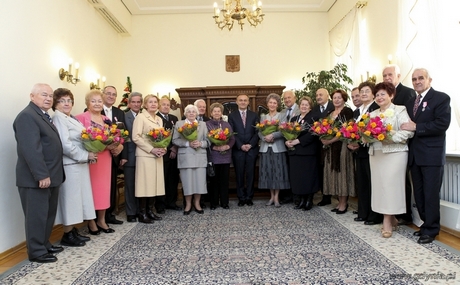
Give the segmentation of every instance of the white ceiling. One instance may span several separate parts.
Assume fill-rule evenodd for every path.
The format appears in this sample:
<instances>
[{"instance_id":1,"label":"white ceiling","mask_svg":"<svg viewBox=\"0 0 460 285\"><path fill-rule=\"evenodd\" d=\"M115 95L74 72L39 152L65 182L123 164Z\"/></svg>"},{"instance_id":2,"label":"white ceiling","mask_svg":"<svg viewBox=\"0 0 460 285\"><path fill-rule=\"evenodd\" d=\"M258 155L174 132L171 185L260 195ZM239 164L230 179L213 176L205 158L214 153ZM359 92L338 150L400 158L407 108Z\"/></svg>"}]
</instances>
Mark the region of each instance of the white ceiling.
<instances>
[{"instance_id":1,"label":"white ceiling","mask_svg":"<svg viewBox=\"0 0 460 285\"><path fill-rule=\"evenodd\" d=\"M121 0L132 15L172 14L193 13L203 13L212 12L214 2L217 2L222 7L222 0ZM337 0L262 0L262 8L264 12L326 12L332 7ZM248 0L241 0L243 6L248 6Z\"/></svg>"}]
</instances>

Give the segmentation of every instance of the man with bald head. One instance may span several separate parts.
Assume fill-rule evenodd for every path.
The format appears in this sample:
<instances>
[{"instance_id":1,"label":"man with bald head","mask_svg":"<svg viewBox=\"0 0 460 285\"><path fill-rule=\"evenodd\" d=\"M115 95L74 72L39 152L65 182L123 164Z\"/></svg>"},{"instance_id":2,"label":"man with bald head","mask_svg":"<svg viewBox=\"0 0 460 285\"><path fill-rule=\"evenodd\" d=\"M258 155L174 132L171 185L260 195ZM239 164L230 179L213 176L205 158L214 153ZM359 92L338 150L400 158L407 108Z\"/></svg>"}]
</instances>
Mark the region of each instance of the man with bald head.
<instances>
[{"instance_id":1,"label":"man with bald head","mask_svg":"<svg viewBox=\"0 0 460 285\"><path fill-rule=\"evenodd\" d=\"M18 188L25 219L26 242L28 255L30 261L42 263L54 262L58 260L53 254L64 250L59 246L54 246L48 241L53 227L57 210L59 187L65 179L62 156L63 152L62 146L58 132L47 111L53 106L53 89L47 84L39 83L34 85L30 95L30 101L27 107L18 114L13 124L17 145L16 184Z\"/></svg>"}]
</instances>

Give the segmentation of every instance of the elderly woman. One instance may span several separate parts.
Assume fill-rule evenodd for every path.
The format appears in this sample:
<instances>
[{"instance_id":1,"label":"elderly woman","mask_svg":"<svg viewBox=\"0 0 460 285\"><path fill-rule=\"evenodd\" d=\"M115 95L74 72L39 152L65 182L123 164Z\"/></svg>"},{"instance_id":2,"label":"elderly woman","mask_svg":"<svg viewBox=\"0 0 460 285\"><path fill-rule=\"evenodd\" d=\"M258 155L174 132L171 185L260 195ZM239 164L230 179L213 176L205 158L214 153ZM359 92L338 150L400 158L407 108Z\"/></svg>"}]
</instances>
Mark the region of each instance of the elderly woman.
<instances>
[{"instance_id":1,"label":"elderly woman","mask_svg":"<svg viewBox=\"0 0 460 285\"><path fill-rule=\"evenodd\" d=\"M98 235L102 231L105 233L111 233L116 232L108 226L105 220L105 212L110 206L111 167L112 159L112 155L116 156L119 155L123 148L123 145L119 144L113 144L108 146L105 150L97 154L97 162L89 164L91 186L92 190L94 205L97 217L96 224L89 223L88 226L89 233L93 235ZM101 114L103 107L102 92L98 90L91 90L86 94L85 99L87 111L75 117L82 123L84 127L95 127L103 129L112 123L109 118Z\"/></svg>"},{"instance_id":2,"label":"elderly woman","mask_svg":"<svg viewBox=\"0 0 460 285\"><path fill-rule=\"evenodd\" d=\"M372 143L369 149L370 159L372 191L371 203L373 211L383 214L383 220L382 237L387 238L392 237L392 230L399 224L394 215L406 213L405 196L405 181L408 156L408 149L407 140L413 137L414 133L410 131L401 130L401 124L411 121L404 106L393 105L392 100L396 93L396 90L393 84L386 82L382 82L375 86L375 91L376 103L381 107L370 113L370 117L381 116L386 125L390 124L392 127L390 139L379 142Z\"/></svg>"},{"instance_id":3,"label":"elderly woman","mask_svg":"<svg viewBox=\"0 0 460 285\"><path fill-rule=\"evenodd\" d=\"M136 145L136 161L135 184L135 196L140 198L139 205L140 209L139 222L146 223L153 223L154 220L161 220L162 218L154 214L150 208L149 198L152 197L165 195L163 168L163 156L166 152L166 148L157 148L152 146L145 135L152 129L158 129L163 127L163 121L157 114L159 99L153 95L147 95L144 99L143 107L145 111L137 115L133 124L133 133L132 135L133 141Z\"/></svg>"},{"instance_id":4,"label":"elderly woman","mask_svg":"<svg viewBox=\"0 0 460 285\"><path fill-rule=\"evenodd\" d=\"M207 138L207 128L205 122L197 122L198 108L193 105L187 105L184 110L186 119L176 122L173 138L173 144L178 145L178 167L180 171L180 177L182 182L185 201L184 215L189 215L191 212L193 198L195 210L199 215L204 213L200 205L200 200L201 194L207 194L206 176L207 156L206 149L209 145ZM198 123L197 132L197 138L191 141L187 140L178 130L186 123L193 124L196 122Z\"/></svg>"},{"instance_id":5,"label":"elderly woman","mask_svg":"<svg viewBox=\"0 0 460 285\"><path fill-rule=\"evenodd\" d=\"M280 207L279 198L280 189L289 189L290 185L288 173L287 164L285 140L282 134L278 131L264 136L260 131L258 135L261 140L260 147L260 157L259 176L258 187L264 189L270 189L271 198L266 205L269 206L274 204L276 207ZM265 120L271 121L280 119L280 114L277 110L281 103L280 95L273 93L268 95L266 100L269 113L261 116L261 122Z\"/></svg>"},{"instance_id":6,"label":"elderly woman","mask_svg":"<svg viewBox=\"0 0 460 285\"><path fill-rule=\"evenodd\" d=\"M319 142L318 137L309 132L309 127L314 121L313 112L311 111L313 107L313 100L309 97L302 97L299 101L300 115L291 118L291 122L298 122L303 130L297 138L293 140L286 140L285 145L289 148L294 148L288 151L291 189L293 194L298 195L301 199L299 205L295 206L295 209L300 209L307 211L311 209L313 205L313 196L319 189L318 153L318 148Z\"/></svg>"},{"instance_id":7,"label":"elderly woman","mask_svg":"<svg viewBox=\"0 0 460 285\"><path fill-rule=\"evenodd\" d=\"M63 223L64 233L60 243L65 246L84 246L86 241L91 239L86 236L80 235L74 225L78 224L86 220L96 229L95 218L95 212L92 195L88 162L97 158L97 154L85 150L81 141L81 132L84 127L76 118L71 115L72 108L74 104L74 97L72 93L69 89L59 88L54 91L52 108L54 112L53 122L57 129L58 129L63 148L63 161L66 178L65 182L60 186L59 192L58 215L56 220Z\"/></svg>"},{"instance_id":8,"label":"elderly woman","mask_svg":"<svg viewBox=\"0 0 460 285\"><path fill-rule=\"evenodd\" d=\"M339 204L332 211L338 214L345 214L348 208L347 199L348 201L348 196L355 196L354 171L354 166L352 152L347 148L347 144L335 137L329 140L321 139L322 144L328 148L325 150L324 167L323 192L324 195L338 195ZM335 109L329 114L329 118L333 119L337 123L345 122L351 120L353 117L353 112L350 108L345 106L345 104L349 98L347 93L342 90L337 90L332 93L332 101Z\"/></svg>"},{"instance_id":9,"label":"elderly woman","mask_svg":"<svg viewBox=\"0 0 460 285\"><path fill-rule=\"evenodd\" d=\"M220 199L220 205L225 209L229 209L229 198L228 193L230 164L232 159L232 154L231 150L235 142L234 136L232 135L225 144L219 145L211 144L210 154L208 158L214 164L215 170L215 176L210 178L210 186L209 190L210 202L210 209L214 211L219 204ZM223 111L224 109L222 104L218 103L213 103L210 107L211 120L207 121L206 123L208 130L215 130L219 129L223 131L227 128L230 135L233 132L232 128L228 122L222 120Z\"/></svg>"}]
</instances>

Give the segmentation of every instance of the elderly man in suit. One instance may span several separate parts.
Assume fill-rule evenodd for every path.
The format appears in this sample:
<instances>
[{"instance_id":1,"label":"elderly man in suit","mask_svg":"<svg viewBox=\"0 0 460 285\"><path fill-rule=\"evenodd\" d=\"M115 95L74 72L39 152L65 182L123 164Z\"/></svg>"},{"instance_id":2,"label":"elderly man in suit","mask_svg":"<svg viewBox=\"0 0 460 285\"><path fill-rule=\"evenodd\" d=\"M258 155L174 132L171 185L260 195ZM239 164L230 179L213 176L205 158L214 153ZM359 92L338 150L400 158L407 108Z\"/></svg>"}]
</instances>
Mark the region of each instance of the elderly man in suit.
<instances>
[{"instance_id":1,"label":"elderly man in suit","mask_svg":"<svg viewBox=\"0 0 460 285\"><path fill-rule=\"evenodd\" d=\"M53 89L47 84L39 83L34 85L30 95L30 104L18 114L13 124L17 146L16 184L18 188L25 217L25 223L26 241L29 260L41 263L54 262L58 260L53 254L64 250L59 246L53 246L49 241L50 236L56 216L58 200L59 187L65 179L62 156L63 152L62 146L58 132L47 112L53 105Z\"/></svg>"},{"instance_id":2,"label":"elderly man in suit","mask_svg":"<svg viewBox=\"0 0 460 285\"><path fill-rule=\"evenodd\" d=\"M422 68L418 68L413 71L412 78L412 82L418 97L409 100L406 105L411 121L401 125L401 129L411 131L415 131L414 137L409 141L409 155L408 162L410 169L414 190L414 195L417 208L423 223L419 231L414 232L414 236L419 236L418 243L424 244L432 242L439 233L440 229L440 199L439 194L443 179L446 149L446 132L450 124L451 117L450 98L447 94L434 90L431 86L432 79L426 69Z\"/></svg>"},{"instance_id":3,"label":"elderly man in suit","mask_svg":"<svg viewBox=\"0 0 460 285\"><path fill-rule=\"evenodd\" d=\"M316 101L317 105L313 109L312 111L314 115L315 120L321 119L326 117L334 110L334 106L332 103L328 90L324 88L321 88L316 91ZM320 156L318 160L320 164L319 168L319 184L322 188L323 182L324 162L321 155L322 151L322 147L320 144L320 149L317 151ZM323 206L331 204L331 195L323 195L322 200L318 204L318 206Z\"/></svg>"},{"instance_id":4,"label":"elderly man in suit","mask_svg":"<svg viewBox=\"0 0 460 285\"><path fill-rule=\"evenodd\" d=\"M111 152L114 156L112 159L112 171L110 201L110 207L106 211L106 223L115 224L121 224L124 222L115 218L113 211L115 210L116 202L117 184L117 180L118 170L120 166L123 166L123 162L127 160L127 154L126 150L121 152L121 156L118 156L118 153L114 153L115 150ZM104 105L103 110L101 113L106 116L114 123L120 122L125 124L125 113L121 110L113 106L116 100L117 95L117 91L115 87L110 85L103 88L103 103Z\"/></svg>"},{"instance_id":5,"label":"elderly man in suit","mask_svg":"<svg viewBox=\"0 0 460 285\"><path fill-rule=\"evenodd\" d=\"M125 182L124 184L126 212L128 222L136 222L139 211L139 202L135 195L135 174L136 158L135 154L136 150L136 144L132 140L132 129L134 121L141 109L142 105L142 94L138 92L131 92L128 97L128 104L129 110L125 114L125 125L130 137L130 141L126 142L124 146L125 146L127 154L127 158L122 158L119 164L123 165L123 169Z\"/></svg>"},{"instance_id":6,"label":"elderly man in suit","mask_svg":"<svg viewBox=\"0 0 460 285\"><path fill-rule=\"evenodd\" d=\"M395 105L405 105L410 99L415 97L415 93L413 89L405 86L400 83L400 69L398 65L394 64L390 64L385 67L382 73L383 79L386 82L392 83L396 88L396 94L392 100ZM412 223L412 207L411 202L412 192L412 188L410 180L409 170L407 170L406 175L406 213L395 216L398 220L399 224L407 225Z\"/></svg>"},{"instance_id":7,"label":"elderly man in suit","mask_svg":"<svg viewBox=\"0 0 460 285\"><path fill-rule=\"evenodd\" d=\"M258 114L248 109L249 103L249 97L245 94L237 95L236 103L238 106L238 111L231 112L228 117L228 121L236 135L235 136L235 143L232 152L232 159L235 170L237 186L238 206L242 206L246 205L250 206L254 205L252 201L254 193L254 175L256 162L258 155L259 149L258 145L259 139L255 126L259 122Z\"/></svg>"},{"instance_id":8,"label":"elderly man in suit","mask_svg":"<svg viewBox=\"0 0 460 285\"><path fill-rule=\"evenodd\" d=\"M283 92L283 100L285 108L280 112L280 122L283 122L290 121L290 119L300 114L300 110L298 105L296 103L296 98L294 90L288 90Z\"/></svg>"},{"instance_id":9,"label":"elderly man in suit","mask_svg":"<svg viewBox=\"0 0 460 285\"><path fill-rule=\"evenodd\" d=\"M165 209L180 211L182 208L177 205L177 192L179 180L179 171L177 167L177 155L178 147L172 144L172 141L167 149L167 153L163 157L163 166L165 186L165 196L159 196L156 200L155 207L158 213L164 213ZM163 120L163 128L173 130L176 123L177 123L178 119L175 115L170 114L170 101L168 97L164 97L160 99L157 115Z\"/></svg>"}]
</instances>

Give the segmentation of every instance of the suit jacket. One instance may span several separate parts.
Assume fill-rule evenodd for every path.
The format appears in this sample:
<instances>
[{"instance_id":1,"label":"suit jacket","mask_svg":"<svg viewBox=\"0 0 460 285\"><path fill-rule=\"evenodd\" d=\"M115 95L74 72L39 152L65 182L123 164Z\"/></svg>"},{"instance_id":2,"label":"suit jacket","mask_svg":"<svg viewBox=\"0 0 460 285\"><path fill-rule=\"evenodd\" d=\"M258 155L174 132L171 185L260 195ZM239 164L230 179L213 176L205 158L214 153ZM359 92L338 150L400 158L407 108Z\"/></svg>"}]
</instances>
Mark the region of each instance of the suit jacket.
<instances>
[{"instance_id":1,"label":"suit jacket","mask_svg":"<svg viewBox=\"0 0 460 285\"><path fill-rule=\"evenodd\" d=\"M409 142L409 157L408 161L410 166L414 163L420 166L441 166L445 164L446 140L446 132L450 124L451 116L450 97L446 94L430 88L420 104L414 117L413 110L416 97L410 99L406 104L409 116L412 121L416 123L416 130L414 136Z\"/></svg>"},{"instance_id":2,"label":"suit jacket","mask_svg":"<svg viewBox=\"0 0 460 285\"><path fill-rule=\"evenodd\" d=\"M331 101L329 99L327 106L325 110L321 113L320 105L316 105L312 110L314 119L317 120L324 118L330 114L335 108Z\"/></svg>"},{"instance_id":3,"label":"suit jacket","mask_svg":"<svg viewBox=\"0 0 460 285\"><path fill-rule=\"evenodd\" d=\"M178 132L178 128L184 125L185 120L180 120L175 125L172 142L178 146L178 151L177 156L179 169L184 168L189 168L206 167L207 163L207 153L206 148L210 145L207 139L207 134L208 130L205 122L199 122L198 129L197 128L198 133L197 140L201 142L201 148L194 149L194 148L188 146L188 141Z\"/></svg>"},{"instance_id":4,"label":"suit jacket","mask_svg":"<svg viewBox=\"0 0 460 285\"><path fill-rule=\"evenodd\" d=\"M365 145L360 143L360 147L353 153L359 158L365 158L369 157L369 147ZM368 108L366 112L366 113L369 112L369 113L380 108L378 104L374 101ZM360 113L360 112L359 108L358 108L354 110L353 114L353 118L356 119L359 117Z\"/></svg>"},{"instance_id":5,"label":"suit jacket","mask_svg":"<svg viewBox=\"0 0 460 285\"><path fill-rule=\"evenodd\" d=\"M274 153L286 152L285 140L283 136L280 131L277 131L273 133L272 134L274 138L274 142L272 143L265 142L264 139L265 136L260 132L258 132L258 135L261 141L260 142L260 148L259 152L264 153L268 151L269 145L270 145ZM269 115L262 115L261 118L262 121L266 119L273 120L279 119L278 120L282 121L278 118L281 118L281 113L277 113L274 117L270 118Z\"/></svg>"},{"instance_id":6,"label":"suit jacket","mask_svg":"<svg viewBox=\"0 0 460 285\"><path fill-rule=\"evenodd\" d=\"M288 108L284 108L280 113L280 122L292 121L291 120L292 118L299 115L300 114L300 110L298 104L295 104L291 111L290 115L290 119L288 120L287 118L287 114Z\"/></svg>"},{"instance_id":7,"label":"suit jacket","mask_svg":"<svg viewBox=\"0 0 460 285\"><path fill-rule=\"evenodd\" d=\"M125 124L127 131L128 129L130 141L124 143L124 150L126 151L126 155L127 161L124 165L124 166L135 167L136 165L136 154L135 156L136 149L136 145L133 141L132 134L133 129L133 125L135 118L132 111L128 110L125 114Z\"/></svg>"},{"instance_id":8,"label":"suit jacket","mask_svg":"<svg viewBox=\"0 0 460 285\"><path fill-rule=\"evenodd\" d=\"M123 122L125 125L126 126L125 116L125 112L124 112L120 109L114 106L112 106L112 118L108 118L114 123L119 122ZM128 154L126 149L124 148L119 156L115 157L113 157L112 162L116 168L117 167L118 167L120 159L126 159L128 158L127 154ZM105 113L103 109L101 112L101 114L105 116Z\"/></svg>"},{"instance_id":9,"label":"suit jacket","mask_svg":"<svg viewBox=\"0 0 460 285\"><path fill-rule=\"evenodd\" d=\"M255 126L259 121L258 114L252 111L247 110L246 117L246 123L244 127L240 111L236 110L229 114L228 121L236 135L235 136L235 144L233 147L232 154L238 156L245 152L241 150L241 146L245 144L251 144L251 149L246 153L253 157L257 157L259 152L258 147L259 140L258 133Z\"/></svg>"},{"instance_id":10,"label":"suit jacket","mask_svg":"<svg viewBox=\"0 0 460 285\"><path fill-rule=\"evenodd\" d=\"M13 127L17 144L17 153L18 157L16 167L16 184L18 187L31 188L39 188L39 181L48 177L51 181L50 188L57 187L64 182L65 178L62 156L63 152L61 141L57 129L48 119L40 108L30 101L28 106L19 113L14 122Z\"/></svg>"},{"instance_id":11,"label":"suit jacket","mask_svg":"<svg viewBox=\"0 0 460 285\"><path fill-rule=\"evenodd\" d=\"M392 102L396 105L402 105L404 106L410 99L415 97L415 92L414 90L399 83L396 89L396 94Z\"/></svg>"}]
</instances>

